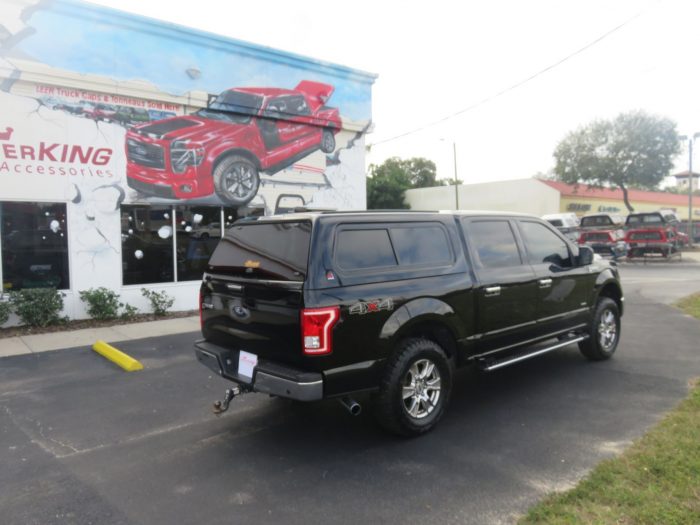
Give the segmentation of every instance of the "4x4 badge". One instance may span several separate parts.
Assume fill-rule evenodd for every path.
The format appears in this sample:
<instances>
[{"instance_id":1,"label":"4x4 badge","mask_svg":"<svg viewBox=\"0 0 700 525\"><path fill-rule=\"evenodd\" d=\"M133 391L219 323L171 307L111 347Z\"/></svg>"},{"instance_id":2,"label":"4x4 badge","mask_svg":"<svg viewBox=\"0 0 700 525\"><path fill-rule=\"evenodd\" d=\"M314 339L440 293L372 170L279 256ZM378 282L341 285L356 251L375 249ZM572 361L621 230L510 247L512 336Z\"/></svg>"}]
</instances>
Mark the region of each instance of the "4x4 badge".
<instances>
[{"instance_id":1,"label":"4x4 badge","mask_svg":"<svg viewBox=\"0 0 700 525\"><path fill-rule=\"evenodd\" d=\"M359 302L352 305L349 309L349 313L352 315L362 315L376 312L384 310L388 311L393 310L394 307L392 299L380 299L380 300L365 302Z\"/></svg>"}]
</instances>

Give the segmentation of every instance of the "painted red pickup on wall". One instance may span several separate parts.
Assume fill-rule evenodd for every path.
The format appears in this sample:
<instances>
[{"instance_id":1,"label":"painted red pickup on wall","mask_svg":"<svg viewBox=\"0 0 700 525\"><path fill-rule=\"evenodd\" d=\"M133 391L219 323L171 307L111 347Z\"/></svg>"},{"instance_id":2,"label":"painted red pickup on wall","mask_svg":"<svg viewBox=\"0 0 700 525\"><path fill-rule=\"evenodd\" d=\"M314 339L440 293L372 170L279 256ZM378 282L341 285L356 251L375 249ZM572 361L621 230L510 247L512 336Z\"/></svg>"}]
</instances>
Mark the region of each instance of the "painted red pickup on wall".
<instances>
[{"instance_id":1,"label":"painted red pickup on wall","mask_svg":"<svg viewBox=\"0 0 700 525\"><path fill-rule=\"evenodd\" d=\"M235 88L222 92L207 108L190 115L170 118L132 128L126 135L127 179L129 187L147 195L175 199L189 199L216 194L228 205L244 206L256 195L260 183L259 172L272 174L289 166L318 149L328 154L335 150L335 135L342 128L338 109L325 106L334 89L330 85L303 80L293 90L277 88Z\"/></svg>"}]
</instances>

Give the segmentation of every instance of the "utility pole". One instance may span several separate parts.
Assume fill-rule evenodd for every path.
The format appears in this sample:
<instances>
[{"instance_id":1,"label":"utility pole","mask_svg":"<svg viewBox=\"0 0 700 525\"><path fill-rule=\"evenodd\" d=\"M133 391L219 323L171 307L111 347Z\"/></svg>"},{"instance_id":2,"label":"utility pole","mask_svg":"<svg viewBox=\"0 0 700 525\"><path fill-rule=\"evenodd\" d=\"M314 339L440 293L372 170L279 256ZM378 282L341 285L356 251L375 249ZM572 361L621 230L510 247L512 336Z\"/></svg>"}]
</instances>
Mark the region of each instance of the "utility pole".
<instances>
[{"instance_id":1,"label":"utility pole","mask_svg":"<svg viewBox=\"0 0 700 525\"><path fill-rule=\"evenodd\" d=\"M688 225L688 234L689 242L688 247L693 248L693 236L694 232L693 225L693 149L694 141L700 136L700 132L696 132L692 136L688 135L689 136L684 135L680 136L680 140L688 140L688 150L689 154L688 167Z\"/></svg>"},{"instance_id":2,"label":"utility pole","mask_svg":"<svg viewBox=\"0 0 700 525\"><path fill-rule=\"evenodd\" d=\"M453 141L453 154L454 174L455 196L455 202L456 210L459 210L458 182L457 156L456 143L457 142Z\"/></svg>"}]
</instances>

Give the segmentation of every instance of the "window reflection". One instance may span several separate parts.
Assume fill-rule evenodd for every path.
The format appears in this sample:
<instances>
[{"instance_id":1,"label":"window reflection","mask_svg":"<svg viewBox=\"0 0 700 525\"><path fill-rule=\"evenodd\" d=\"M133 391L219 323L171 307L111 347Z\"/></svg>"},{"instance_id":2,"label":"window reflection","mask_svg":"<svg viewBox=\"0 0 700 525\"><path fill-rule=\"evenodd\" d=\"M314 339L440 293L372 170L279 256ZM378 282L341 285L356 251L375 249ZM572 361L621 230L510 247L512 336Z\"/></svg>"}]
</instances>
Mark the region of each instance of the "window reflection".
<instances>
[{"instance_id":1,"label":"window reflection","mask_svg":"<svg viewBox=\"0 0 700 525\"><path fill-rule=\"evenodd\" d=\"M60 289L70 288L68 264L66 204L57 203L1 202L0 207L0 235L2 246L3 290L8 291L26 288L53 287Z\"/></svg>"},{"instance_id":2,"label":"window reflection","mask_svg":"<svg viewBox=\"0 0 700 525\"><path fill-rule=\"evenodd\" d=\"M222 233L221 208L217 207L195 206L176 206L176 237L178 272L178 281L195 280L201 279L211 255L219 242Z\"/></svg>"},{"instance_id":3,"label":"window reflection","mask_svg":"<svg viewBox=\"0 0 700 525\"><path fill-rule=\"evenodd\" d=\"M123 285L169 282L174 281L173 260L173 244L172 209L166 206L121 206L121 217L122 255Z\"/></svg>"}]
</instances>

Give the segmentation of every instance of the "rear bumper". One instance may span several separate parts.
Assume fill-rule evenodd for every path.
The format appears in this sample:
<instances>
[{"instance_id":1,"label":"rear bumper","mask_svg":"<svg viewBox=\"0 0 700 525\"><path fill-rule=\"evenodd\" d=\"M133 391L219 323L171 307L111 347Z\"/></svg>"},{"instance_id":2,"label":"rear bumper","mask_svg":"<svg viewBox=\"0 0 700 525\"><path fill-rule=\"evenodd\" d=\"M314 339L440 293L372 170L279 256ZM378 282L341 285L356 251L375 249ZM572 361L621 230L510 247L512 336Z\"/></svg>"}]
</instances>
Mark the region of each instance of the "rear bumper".
<instances>
[{"instance_id":1,"label":"rear bumper","mask_svg":"<svg viewBox=\"0 0 700 525\"><path fill-rule=\"evenodd\" d=\"M253 372L253 377L238 375L238 364L239 352L200 339L195 344L195 353L198 360L204 365L219 375L254 391L301 401L313 401L323 399L324 389L324 383L322 374L313 372L305 372L286 365L263 360L259 360Z\"/></svg>"}]
</instances>

